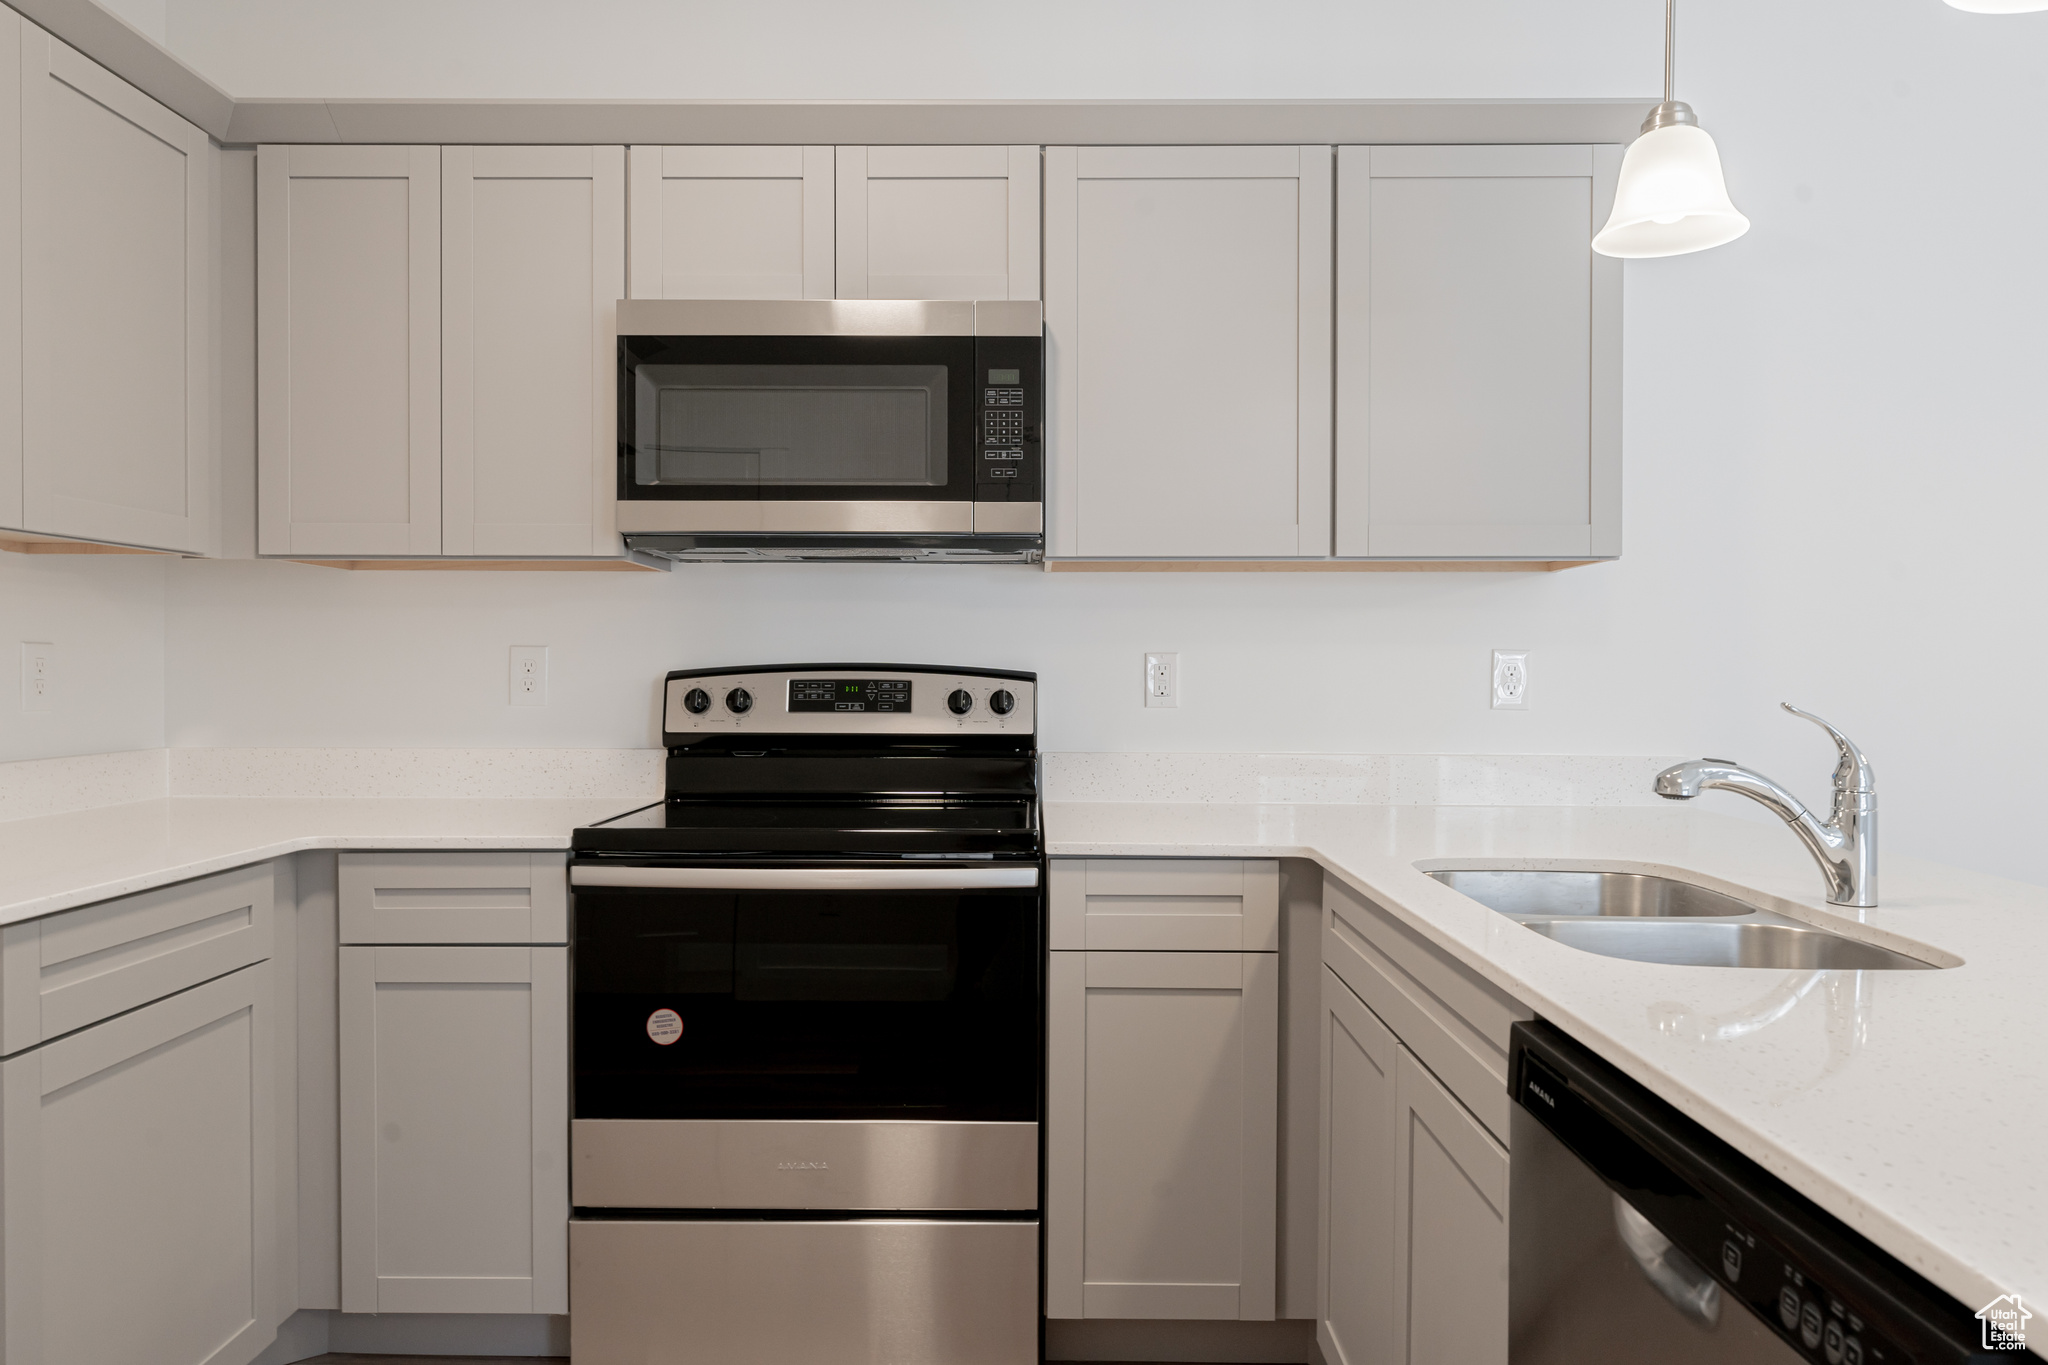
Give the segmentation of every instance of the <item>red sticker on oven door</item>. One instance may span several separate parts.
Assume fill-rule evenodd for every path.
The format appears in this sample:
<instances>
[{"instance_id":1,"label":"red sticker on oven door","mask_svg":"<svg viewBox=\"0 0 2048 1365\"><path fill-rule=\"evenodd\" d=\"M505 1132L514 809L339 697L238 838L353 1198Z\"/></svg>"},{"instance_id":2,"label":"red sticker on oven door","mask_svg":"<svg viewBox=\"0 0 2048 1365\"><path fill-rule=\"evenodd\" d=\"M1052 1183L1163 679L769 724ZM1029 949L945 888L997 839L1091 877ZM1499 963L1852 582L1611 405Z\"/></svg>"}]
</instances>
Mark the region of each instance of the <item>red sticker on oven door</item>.
<instances>
[{"instance_id":1,"label":"red sticker on oven door","mask_svg":"<svg viewBox=\"0 0 2048 1365\"><path fill-rule=\"evenodd\" d=\"M678 1042L683 1032L683 1022L678 1013L671 1009L663 1008L655 1011L647 1018L646 1031L650 1039L658 1045L667 1046Z\"/></svg>"}]
</instances>

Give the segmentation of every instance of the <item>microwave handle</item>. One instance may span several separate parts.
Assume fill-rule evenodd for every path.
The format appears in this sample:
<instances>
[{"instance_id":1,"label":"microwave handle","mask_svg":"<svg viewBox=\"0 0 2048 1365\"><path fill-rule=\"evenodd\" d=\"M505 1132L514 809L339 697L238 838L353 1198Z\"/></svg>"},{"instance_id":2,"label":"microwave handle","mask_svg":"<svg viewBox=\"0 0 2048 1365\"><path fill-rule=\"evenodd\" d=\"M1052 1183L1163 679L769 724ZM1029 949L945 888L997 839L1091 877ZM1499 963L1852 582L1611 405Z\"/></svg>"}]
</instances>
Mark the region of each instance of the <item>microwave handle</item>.
<instances>
[{"instance_id":1,"label":"microwave handle","mask_svg":"<svg viewBox=\"0 0 2048 1365\"><path fill-rule=\"evenodd\" d=\"M1030 888L1039 885L1038 867L917 867L757 868L751 867L599 866L577 865L570 868L570 884L583 887L730 890L844 890L848 891Z\"/></svg>"}]
</instances>

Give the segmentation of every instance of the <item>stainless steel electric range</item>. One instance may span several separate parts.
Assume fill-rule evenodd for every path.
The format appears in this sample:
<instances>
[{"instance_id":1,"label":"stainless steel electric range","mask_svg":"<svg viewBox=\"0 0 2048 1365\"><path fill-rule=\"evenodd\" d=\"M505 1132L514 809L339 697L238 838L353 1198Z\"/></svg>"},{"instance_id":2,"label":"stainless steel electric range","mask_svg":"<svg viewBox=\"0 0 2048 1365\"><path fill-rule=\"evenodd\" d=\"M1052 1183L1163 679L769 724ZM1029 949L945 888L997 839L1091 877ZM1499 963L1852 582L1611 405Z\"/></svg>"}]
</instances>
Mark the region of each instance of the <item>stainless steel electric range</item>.
<instances>
[{"instance_id":1,"label":"stainless steel electric range","mask_svg":"<svg viewBox=\"0 0 2048 1365\"><path fill-rule=\"evenodd\" d=\"M1045 901L1036 773L1034 674L922 666L830 664L669 673L665 688L666 800L575 833L570 871L573 903L572 1345L577 1365L1025 1365L1038 1359Z\"/></svg>"}]
</instances>

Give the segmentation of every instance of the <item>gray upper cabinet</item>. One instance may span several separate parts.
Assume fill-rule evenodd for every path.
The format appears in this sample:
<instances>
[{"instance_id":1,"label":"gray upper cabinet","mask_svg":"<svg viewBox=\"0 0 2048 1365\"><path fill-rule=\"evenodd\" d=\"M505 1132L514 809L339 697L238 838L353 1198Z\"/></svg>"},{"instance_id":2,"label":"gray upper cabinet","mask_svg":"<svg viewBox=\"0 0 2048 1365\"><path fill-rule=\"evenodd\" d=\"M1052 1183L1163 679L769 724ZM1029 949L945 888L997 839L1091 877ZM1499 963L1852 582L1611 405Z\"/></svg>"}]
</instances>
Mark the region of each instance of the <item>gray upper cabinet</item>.
<instances>
[{"instance_id":1,"label":"gray upper cabinet","mask_svg":"<svg viewBox=\"0 0 2048 1365\"><path fill-rule=\"evenodd\" d=\"M1039 297L1040 217L1040 149L1034 145L1014 146L845 146L836 148L836 297L847 299L1035 299Z\"/></svg>"},{"instance_id":2,"label":"gray upper cabinet","mask_svg":"<svg viewBox=\"0 0 2048 1365\"><path fill-rule=\"evenodd\" d=\"M1034 299L1040 296L1040 152L1036 146L635 146L628 151L631 186L631 297L679 299Z\"/></svg>"},{"instance_id":3,"label":"gray upper cabinet","mask_svg":"<svg viewBox=\"0 0 2048 1365\"><path fill-rule=\"evenodd\" d=\"M615 305L625 289L624 149L616 146L451 146L442 148L442 552L449 555L586 556L619 553L615 527L616 394Z\"/></svg>"},{"instance_id":4,"label":"gray upper cabinet","mask_svg":"<svg viewBox=\"0 0 2048 1365\"><path fill-rule=\"evenodd\" d=\"M1055 556L1135 559L1325 556L1330 549L1330 151L1326 146L1050 147L1046 152L1045 299L1048 336L1048 553Z\"/></svg>"},{"instance_id":5,"label":"gray upper cabinet","mask_svg":"<svg viewBox=\"0 0 2048 1365\"><path fill-rule=\"evenodd\" d=\"M1609 211L1622 148L1613 146L1341 147L1338 160L1336 552L1339 557L1444 558L1598 558L1620 554L1621 429L1621 262L1591 253L1589 240Z\"/></svg>"},{"instance_id":6,"label":"gray upper cabinet","mask_svg":"<svg viewBox=\"0 0 2048 1365\"><path fill-rule=\"evenodd\" d=\"M283 556L569 558L616 556L614 307L625 290L625 149L599 146L265 146L258 155L259 553Z\"/></svg>"},{"instance_id":7,"label":"gray upper cabinet","mask_svg":"<svg viewBox=\"0 0 2048 1365\"><path fill-rule=\"evenodd\" d=\"M441 551L441 152L437 146L263 146L258 153L259 553L275 555L435 555Z\"/></svg>"},{"instance_id":8,"label":"gray upper cabinet","mask_svg":"<svg viewBox=\"0 0 2048 1365\"><path fill-rule=\"evenodd\" d=\"M19 155L19 176L0 161L6 197L19 196L18 243L11 215L0 255L19 258L27 268L8 271L7 293L19 289L20 335L0 351L0 410L19 404L19 433L0 454L0 475L19 458L20 483L0 498L0 518L34 532L196 553L214 549L214 467L212 421L212 156L206 135L119 78L9 12L3 46L19 45L19 139L0 134L7 161ZM118 362L108 356L108 338L119 338Z\"/></svg>"},{"instance_id":9,"label":"gray upper cabinet","mask_svg":"<svg viewBox=\"0 0 2048 1365\"><path fill-rule=\"evenodd\" d=\"M0 527L23 528L23 474L21 416L21 332L22 274L20 205L22 41L27 25L11 10L0 9L0 324L0 407Z\"/></svg>"},{"instance_id":10,"label":"gray upper cabinet","mask_svg":"<svg viewBox=\"0 0 2048 1365\"><path fill-rule=\"evenodd\" d=\"M834 297L834 154L831 146L633 146L628 153L631 192L630 298L641 299L824 299Z\"/></svg>"}]
</instances>

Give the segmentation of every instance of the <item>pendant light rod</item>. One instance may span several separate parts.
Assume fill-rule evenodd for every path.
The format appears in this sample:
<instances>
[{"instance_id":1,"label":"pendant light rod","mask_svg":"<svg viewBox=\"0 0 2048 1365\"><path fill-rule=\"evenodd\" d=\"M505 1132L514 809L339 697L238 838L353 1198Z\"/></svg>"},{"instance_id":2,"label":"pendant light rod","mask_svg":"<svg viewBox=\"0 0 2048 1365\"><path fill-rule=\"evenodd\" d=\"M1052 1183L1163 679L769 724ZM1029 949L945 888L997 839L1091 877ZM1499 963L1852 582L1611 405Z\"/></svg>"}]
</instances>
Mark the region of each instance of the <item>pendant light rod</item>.
<instances>
[{"instance_id":1,"label":"pendant light rod","mask_svg":"<svg viewBox=\"0 0 2048 1365\"><path fill-rule=\"evenodd\" d=\"M1678 125L1697 125L1697 119L1689 106L1675 100L1675 18L1676 0L1666 0L1666 24L1664 62L1664 99L1644 121L1641 131L1647 133L1663 127Z\"/></svg>"},{"instance_id":2,"label":"pendant light rod","mask_svg":"<svg viewBox=\"0 0 2048 1365\"><path fill-rule=\"evenodd\" d=\"M1674 99L1675 10L1676 0L1667 0L1665 55L1664 66L1664 103L1670 104Z\"/></svg>"}]
</instances>

